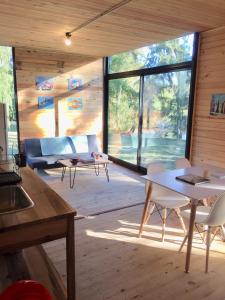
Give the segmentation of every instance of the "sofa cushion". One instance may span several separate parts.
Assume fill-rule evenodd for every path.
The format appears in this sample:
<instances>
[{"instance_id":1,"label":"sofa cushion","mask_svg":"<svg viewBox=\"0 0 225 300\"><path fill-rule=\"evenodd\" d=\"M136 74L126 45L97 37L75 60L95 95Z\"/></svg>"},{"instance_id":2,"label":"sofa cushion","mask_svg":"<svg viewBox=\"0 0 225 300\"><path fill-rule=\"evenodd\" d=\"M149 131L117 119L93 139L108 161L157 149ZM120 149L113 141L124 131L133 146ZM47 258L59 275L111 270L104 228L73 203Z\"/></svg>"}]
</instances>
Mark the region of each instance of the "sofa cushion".
<instances>
[{"instance_id":1,"label":"sofa cushion","mask_svg":"<svg viewBox=\"0 0 225 300\"><path fill-rule=\"evenodd\" d=\"M32 168L46 168L47 166L47 161L42 158L44 157L27 157L27 164Z\"/></svg>"},{"instance_id":2,"label":"sofa cushion","mask_svg":"<svg viewBox=\"0 0 225 300\"><path fill-rule=\"evenodd\" d=\"M29 166L31 166L35 168L43 168L51 165L52 166L57 166L57 161L61 159L65 159L66 158L62 155L54 155L50 156L44 156L28 158L27 161Z\"/></svg>"},{"instance_id":3,"label":"sofa cushion","mask_svg":"<svg viewBox=\"0 0 225 300\"><path fill-rule=\"evenodd\" d=\"M42 157L46 162L49 166L50 165L56 164L58 160L63 159L64 159L64 156L62 155L52 155L48 156L44 156Z\"/></svg>"},{"instance_id":4,"label":"sofa cushion","mask_svg":"<svg viewBox=\"0 0 225 300\"><path fill-rule=\"evenodd\" d=\"M73 153L71 146L67 137L55 137L53 138L44 138L40 139L41 149L42 151L42 155L52 155L69 154Z\"/></svg>"},{"instance_id":5,"label":"sofa cushion","mask_svg":"<svg viewBox=\"0 0 225 300\"><path fill-rule=\"evenodd\" d=\"M73 144L75 148L76 153L88 153L89 151L88 144L88 140L86 135L82 135L78 136L70 136L70 140L71 139Z\"/></svg>"},{"instance_id":6,"label":"sofa cushion","mask_svg":"<svg viewBox=\"0 0 225 300\"><path fill-rule=\"evenodd\" d=\"M33 157L42 156L41 146L40 141L40 139L25 139L24 142L24 147L25 153L27 157Z\"/></svg>"}]
</instances>

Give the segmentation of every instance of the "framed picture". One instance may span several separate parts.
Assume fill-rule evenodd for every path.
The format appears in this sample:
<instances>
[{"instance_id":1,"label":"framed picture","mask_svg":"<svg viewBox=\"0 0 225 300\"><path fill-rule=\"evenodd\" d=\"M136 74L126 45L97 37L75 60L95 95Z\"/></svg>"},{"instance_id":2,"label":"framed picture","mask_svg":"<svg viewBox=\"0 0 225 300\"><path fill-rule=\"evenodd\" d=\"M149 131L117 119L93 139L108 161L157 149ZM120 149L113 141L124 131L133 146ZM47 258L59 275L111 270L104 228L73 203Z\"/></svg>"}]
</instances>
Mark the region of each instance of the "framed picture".
<instances>
[{"instance_id":1,"label":"framed picture","mask_svg":"<svg viewBox=\"0 0 225 300\"><path fill-rule=\"evenodd\" d=\"M68 98L67 101L68 106L68 110L81 110L83 107L83 103L82 98Z\"/></svg>"},{"instance_id":2,"label":"framed picture","mask_svg":"<svg viewBox=\"0 0 225 300\"><path fill-rule=\"evenodd\" d=\"M50 96L39 96L38 99L38 109L53 109L54 107L54 97Z\"/></svg>"},{"instance_id":3,"label":"framed picture","mask_svg":"<svg viewBox=\"0 0 225 300\"><path fill-rule=\"evenodd\" d=\"M225 94L213 94L212 97L210 109L210 115L219 116L225 116Z\"/></svg>"},{"instance_id":4,"label":"framed picture","mask_svg":"<svg viewBox=\"0 0 225 300\"><path fill-rule=\"evenodd\" d=\"M79 90L83 89L82 88L82 83L81 79L70 78L69 80L68 78L68 89L69 91L78 89Z\"/></svg>"},{"instance_id":5,"label":"framed picture","mask_svg":"<svg viewBox=\"0 0 225 300\"><path fill-rule=\"evenodd\" d=\"M47 90L52 90L53 88L53 78L44 76L37 76L35 82L37 91L38 90L42 90L46 91Z\"/></svg>"}]
</instances>

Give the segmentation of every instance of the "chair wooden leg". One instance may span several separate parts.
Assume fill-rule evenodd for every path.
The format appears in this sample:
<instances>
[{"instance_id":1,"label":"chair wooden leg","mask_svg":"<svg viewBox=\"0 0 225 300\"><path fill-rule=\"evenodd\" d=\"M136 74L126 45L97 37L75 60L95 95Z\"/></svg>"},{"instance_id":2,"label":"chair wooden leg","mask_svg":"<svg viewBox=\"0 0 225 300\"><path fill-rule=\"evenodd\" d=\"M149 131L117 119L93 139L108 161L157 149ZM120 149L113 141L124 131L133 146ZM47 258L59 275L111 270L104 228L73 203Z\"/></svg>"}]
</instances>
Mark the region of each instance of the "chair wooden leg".
<instances>
[{"instance_id":1,"label":"chair wooden leg","mask_svg":"<svg viewBox=\"0 0 225 300\"><path fill-rule=\"evenodd\" d=\"M178 217L182 227L185 235L186 235L186 227L184 223L183 219L181 215L180 210L179 208L175 208L174 210L177 216Z\"/></svg>"},{"instance_id":2,"label":"chair wooden leg","mask_svg":"<svg viewBox=\"0 0 225 300\"><path fill-rule=\"evenodd\" d=\"M167 210L168 209L164 208L162 214L162 242L164 242L165 231L166 225Z\"/></svg>"},{"instance_id":3,"label":"chair wooden leg","mask_svg":"<svg viewBox=\"0 0 225 300\"><path fill-rule=\"evenodd\" d=\"M146 219L144 221L144 225L148 223L151 216L153 212L155 207L155 203L151 201L150 200L149 204L146 216Z\"/></svg>"},{"instance_id":4,"label":"chair wooden leg","mask_svg":"<svg viewBox=\"0 0 225 300\"><path fill-rule=\"evenodd\" d=\"M211 233L211 227L209 226L207 231L206 246L206 260L205 269L205 273L209 272L208 271L209 254L210 247Z\"/></svg>"},{"instance_id":5,"label":"chair wooden leg","mask_svg":"<svg viewBox=\"0 0 225 300\"><path fill-rule=\"evenodd\" d=\"M185 244L185 242L186 242L188 237L188 233L187 233L184 238L182 243L178 251L180 254L182 250L182 249Z\"/></svg>"},{"instance_id":6,"label":"chair wooden leg","mask_svg":"<svg viewBox=\"0 0 225 300\"><path fill-rule=\"evenodd\" d=\"M139 231L139 235L138 235L140 238L143 231L143 227L145 223L144 223L147 217L149 204L151 200L150 201L152 190L152 183L150 182L147 193L145 203L143 212L141 222Z\"/></svg>"},{"instance_id":7,"label":"chair wooden leg","mask_svg":"<svg viewBox=\"0 0 225 300\"><path fill-rule=\"evenodd\" d=\"M207 240L208 225L203 225L203 239L205 243L207 243L206 238Z\"/></svg>"}]
</instances>

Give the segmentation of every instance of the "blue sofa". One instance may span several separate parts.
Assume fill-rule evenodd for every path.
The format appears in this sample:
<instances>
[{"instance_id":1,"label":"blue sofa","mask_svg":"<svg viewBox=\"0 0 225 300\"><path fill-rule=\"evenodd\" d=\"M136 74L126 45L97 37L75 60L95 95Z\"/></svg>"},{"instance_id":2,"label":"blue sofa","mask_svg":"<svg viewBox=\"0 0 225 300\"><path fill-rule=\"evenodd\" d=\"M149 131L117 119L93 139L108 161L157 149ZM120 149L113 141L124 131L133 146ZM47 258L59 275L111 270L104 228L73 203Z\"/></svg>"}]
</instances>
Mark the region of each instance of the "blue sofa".
<instances>
[{"instance_id":1,"label":"blue sofa","mask_svg":"<svg viewBox=\"0 0 225 300\"><path fill-rule=\"evenodd\" d=\"M67 136L61 137L39 138L25 139L24 142L24 150L26 157L27 163L31 168L46 169L53 168L62 166L57 162L60 159L72 159L78 157L82 159L90 159L92 152L99 152L96 135L80 135L78 136Z\"/></svg>"}]
</instances>

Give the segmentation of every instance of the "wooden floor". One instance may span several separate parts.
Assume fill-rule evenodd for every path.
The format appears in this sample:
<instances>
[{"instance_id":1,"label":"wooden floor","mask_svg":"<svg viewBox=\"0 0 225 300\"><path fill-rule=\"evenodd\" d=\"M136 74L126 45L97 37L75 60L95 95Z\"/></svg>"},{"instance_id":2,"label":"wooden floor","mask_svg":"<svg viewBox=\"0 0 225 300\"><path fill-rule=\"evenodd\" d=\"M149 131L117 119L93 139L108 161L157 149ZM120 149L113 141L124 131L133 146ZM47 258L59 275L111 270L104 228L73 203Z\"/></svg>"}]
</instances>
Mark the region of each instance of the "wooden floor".
<instances>
[{"instance_id":1,"label":"wooden floor","mask_svg":"<svg viewBox=\"0 0 225 300\"><path fill-rule=\"evenodd\" d=\"M75 221L76 253L76 279L78 300L120 300L143 299L147 300L154 299L180 299L184 300L195 299L219 300L225 298L225 244L217 239L213 244L210 254L209 273L204 274L205 250L199 236L195 237L190 271L189 275L184 273L185 252L179 255L177 251L182 240L183 234L175 217L171 217L167 227L165 242L161 243L161 228L158 216L154 214L150 225L146 226L141 240L137 236L143 205L136 206ZM66 283L65 276L65 241L61 240L46 244L46 249ZM126 199L126 193L123 198Z\"/></svg>"}]
</instances>

